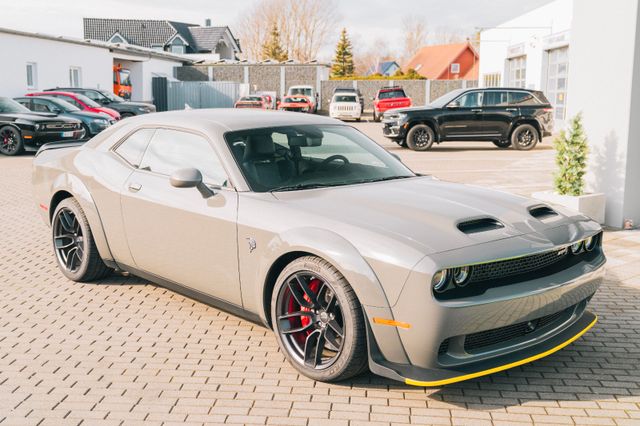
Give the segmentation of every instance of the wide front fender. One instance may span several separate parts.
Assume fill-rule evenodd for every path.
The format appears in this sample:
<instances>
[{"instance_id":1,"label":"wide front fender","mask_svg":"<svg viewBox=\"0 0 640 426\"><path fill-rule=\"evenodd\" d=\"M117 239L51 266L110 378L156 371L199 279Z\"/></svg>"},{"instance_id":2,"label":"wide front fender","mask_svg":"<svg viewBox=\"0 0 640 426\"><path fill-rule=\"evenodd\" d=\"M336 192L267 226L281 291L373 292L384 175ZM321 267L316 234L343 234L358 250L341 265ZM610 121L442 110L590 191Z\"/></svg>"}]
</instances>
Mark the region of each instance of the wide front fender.
<instances>
[{"instance_id":1,"label":"wide front fender","mask_svg":"<svg viewBox=\"0 0 640 426\"><path fill-rule=\"evenodd\" d=\"M49 193L51 197L49 201L49 224L50 224L56 207L62 199L67 198L66 193L71 194L79 203L89 223L94 240L99 253L102 259L113 261L113 256L110 250L97 206L86 185L75 175L68 173L59 173L51 182Z\"/></svg>"},{"instance_id":2,"label":"wide front fender","mask_svg":"<svg viewBox=\"0 0 640 426\"><path fill-rule=\"evenodd\" d=\"M251 237L245 234L246 229L239 227L239 241L250 239L255 242L247 252L240 246L240 259L244 308L258 314L264 322L268 323L273 278L292 256L306 253L320 257L332 264L347 280L355 292L362 306L370 328L369 339L374 338L384 359L407 360L396 328L387 326L373 324L373 317L392 318L392 312L383 288L373 270L354 246L340 235L328 230L311 227L290 229L261 241L262 235ZM247 278L252 268L254 268L250 282Z\"/></svg>"}]
</instances>

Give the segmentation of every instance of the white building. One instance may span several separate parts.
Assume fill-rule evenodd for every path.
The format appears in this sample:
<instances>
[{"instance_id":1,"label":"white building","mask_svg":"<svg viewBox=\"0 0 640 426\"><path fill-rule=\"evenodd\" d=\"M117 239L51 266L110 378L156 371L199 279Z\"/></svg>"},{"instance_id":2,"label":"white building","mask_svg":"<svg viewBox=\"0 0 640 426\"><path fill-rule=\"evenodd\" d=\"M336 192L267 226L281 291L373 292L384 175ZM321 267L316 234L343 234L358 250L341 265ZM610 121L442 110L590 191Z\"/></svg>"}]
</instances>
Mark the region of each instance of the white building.
<instances>
[{"instance_id":1,"label":"white building","mask_svg":"<svg viewBox=\"0 0 640 426\"><path fill-rule=\"evenodd\" d=\"M481 87L508 86L542 90L555 108L556 128L562 128L566 117L569 59L569 47L573 5L573 0L556 0L495 27L481 31L480 38L480 50L479 83Z\"/></svg>"},{"instance_id":2,"label":"white building","mask_svg":"<svg viewBox=\"0 0 640 426\"><path fill-rule=\"evenodd\" d=\"M113 66L120 64L130 70L130 77L132 84L132 101L152 101L152 77L156 75L173 77L175 67L192 62L181 56L134 46L59 37L0 28L0 43L4 57L0 82L0 96L14 97L37 91L58 87L79 87L96 88L113 90Z\"/></svg>"}]
</instances>

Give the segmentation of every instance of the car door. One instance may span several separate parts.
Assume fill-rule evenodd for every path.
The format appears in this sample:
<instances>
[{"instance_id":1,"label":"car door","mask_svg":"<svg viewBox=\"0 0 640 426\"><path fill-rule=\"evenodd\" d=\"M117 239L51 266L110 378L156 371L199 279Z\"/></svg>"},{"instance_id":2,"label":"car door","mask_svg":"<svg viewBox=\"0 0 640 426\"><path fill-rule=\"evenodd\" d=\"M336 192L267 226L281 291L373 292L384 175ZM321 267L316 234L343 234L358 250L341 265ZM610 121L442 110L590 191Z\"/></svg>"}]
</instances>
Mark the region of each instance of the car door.
<instances>
[{"instance_id":1,"label":"car door","mask_svg":"<svg viewBox=\"0 0 640 426\"><path fill-rule=\"evenodd\" d=\"M509 92L501 90L486 90L483 96L483 104L481 113L483 132L486 137L494 137L497 139L503 140L508 138L509 131L511 124L518 116L518 108L509 104Z\"/></svg>"},{"instance_id":2,"label":"car door","mask_svg":"<svg viewBox=\"0 0 640 426\"><path fill-rule=\"evenodd\" d=\"M226 174L215 151L208 140L202 135L181 130L157 129L151 139L138 167L127 179L121 193L122 218L131 255L136 268L232 304L241 305L237 250L237 193L227 185ZM205 199L196 188L175 188L170 183L170 175L175 171L184 168L197 168L202 173L204 182L214 189L214 196Z\"/></svg>"},{"instance_id":3,"label":"car door","mask_svg":"<svg viewBox=\"0 0 640 426\"><path fill-rule=\"evenodd\" d=\"M482 91L472 91L462 95L448 104L445 111L441 115L439 126L442 137L446 139L467 139L477 137L482 135L481 119L482 105Z\"/></svg>"}]
</instances>

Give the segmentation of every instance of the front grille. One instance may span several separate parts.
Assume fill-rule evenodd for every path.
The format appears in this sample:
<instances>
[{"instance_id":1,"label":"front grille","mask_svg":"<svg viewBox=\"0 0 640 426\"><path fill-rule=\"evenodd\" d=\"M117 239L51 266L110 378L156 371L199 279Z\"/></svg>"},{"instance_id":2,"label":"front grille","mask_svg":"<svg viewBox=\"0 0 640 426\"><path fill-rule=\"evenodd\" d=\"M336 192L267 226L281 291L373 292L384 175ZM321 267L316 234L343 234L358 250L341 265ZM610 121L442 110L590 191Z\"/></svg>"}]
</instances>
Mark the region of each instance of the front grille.
<instances>
[{"instance_id":1,"label":"front grille","mask_svg":"<svg viewBox=\"0 0 640 426\"><path fill-rule=\"evenodd\" d=\"M521 337L540 329L553 325L562 318L567 318L574 312L576 304L561 311L532 320L490 330L470 334L466 336L464 346L465 351L469 352L497 344L506 342L516 338Z\"/></svg>"},{"instance_id":2,"label":"front grille","mask_svg":"<svg viewBox=\"0 0 640 426\"><path fill-rule=\"evenodd\" d=\"M568 250L566 247L561 249L519 258L477 265L473 267L470 282L475 282L499 279L515 275L519 275L531 272L548 267L563 260L568 254Z\"/></svg>"},{"instance_id":3,"label":"front grille","mask_svg":"<svg viewBox=\"0 0 640 426\"><path fill-rule=\"evenodd\" d=\"M50 123L52 124L46 124L44 129L51 130L74 129L75 129L77 124L73 123Z\"/></svg>"}]
</instances>

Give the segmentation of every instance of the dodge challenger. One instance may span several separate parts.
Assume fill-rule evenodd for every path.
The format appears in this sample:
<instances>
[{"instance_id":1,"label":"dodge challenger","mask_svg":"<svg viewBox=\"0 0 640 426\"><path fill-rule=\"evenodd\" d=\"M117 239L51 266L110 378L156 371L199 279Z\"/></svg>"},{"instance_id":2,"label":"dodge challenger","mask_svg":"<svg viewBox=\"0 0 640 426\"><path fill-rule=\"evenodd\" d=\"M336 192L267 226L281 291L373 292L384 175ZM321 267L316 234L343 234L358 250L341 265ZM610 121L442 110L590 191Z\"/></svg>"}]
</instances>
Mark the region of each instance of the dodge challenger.
<instances>
[{"instance_id":1,"label":"dodge challenger","mask_svg":"<svg viewBox=\"0 0 640 426\"><path fill-rule=\"evenodd\" d=\"M415 386L440 386L497 372L541 358L570 345L597 322L587 305L602 281L605 261L600 225L580 214L503 192L441 181L431 176L417 174L355 128L330 118L286 112L227 109L179 111L139 116L115 124L84 144L44 146L34 159L33 184L40 215L51 228L52 252L63 275L74 281L94 281L113 272L127 272L272 328L283 353L298 371L316 380L337 382L367 370Z\"/></svg>"}]
</instances>

